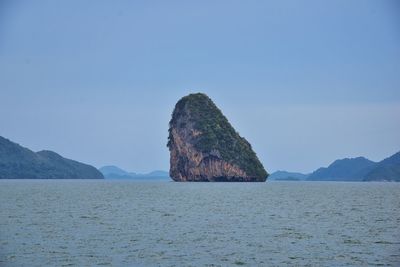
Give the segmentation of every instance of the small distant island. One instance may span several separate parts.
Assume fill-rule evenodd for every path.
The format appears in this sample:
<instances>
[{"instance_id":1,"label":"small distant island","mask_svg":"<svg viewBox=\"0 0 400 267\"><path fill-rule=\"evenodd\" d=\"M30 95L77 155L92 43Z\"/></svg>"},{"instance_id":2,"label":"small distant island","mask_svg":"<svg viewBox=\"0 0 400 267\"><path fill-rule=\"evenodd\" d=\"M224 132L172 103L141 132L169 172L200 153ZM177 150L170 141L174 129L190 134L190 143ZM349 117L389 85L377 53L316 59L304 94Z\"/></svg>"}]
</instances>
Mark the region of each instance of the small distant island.
<instances>
[{"instance_id":1,"label":"small distant island","mask_svg":"<svg viewBox=\"0 0 400 267\"><path fill-rule=\"evenodd\" d=\"M308 175L300 173L295 172L281 171L275 171L277 172L273 172L269 177L269 180L284 181L299 181L306 180Z\"/></svg>"},{"instance_id":2,"label":"small distant island","mask_svg":"<svg viewBox=\"0 0 400 267\"><path fill-rule=\"evenodd\" d=\"M265 182L268 176L268 174L259 160L248 141L237 133L220 110L208 96L202 93L196 93L184 97L178 101L173 112L169 130L168 147L170 151L170 175L174 181L237 182Z\"/></svg>"},{"instance_id":3,"label":"small distant island","mask_svg":"<svg viewBox=\"0 0 400 267\"><path fill-rule=\"evenodd\" d=\"M158 170L143 174L141 173L128 172L116 166L110 165L99 168L99 170L103 175L106 179L123 179L137 181L171 181L171 178L169 177L169 173L165 171Z\"/></svg>"},{"instance_id":4,"label":"small distant island","mask_svg":"<svg viewBox=\"0 0 400 267\"><path fill-rule=\"evenodd\" d=\"M37 152L36 153L5 138L0 136L0 179L104 179L103 175L95 167L72 160L64 158L55 152L45 150Z\"/></svg>"},{"instance_id":5,"label":"small distant island","mask_svg":"<svg viewBox=\"0 0 400 267\"><path fill-rule=\"evenodd\" d=\"M375 162L363 157L339 159L335 161L327 167L320 168L310 174L294 173L296 172L279 171L272 173L269 178L270 180L283 181L385 181L400 182L400 152L398 152L393 155L379 162Z\"/></svg>"}]
</instances>

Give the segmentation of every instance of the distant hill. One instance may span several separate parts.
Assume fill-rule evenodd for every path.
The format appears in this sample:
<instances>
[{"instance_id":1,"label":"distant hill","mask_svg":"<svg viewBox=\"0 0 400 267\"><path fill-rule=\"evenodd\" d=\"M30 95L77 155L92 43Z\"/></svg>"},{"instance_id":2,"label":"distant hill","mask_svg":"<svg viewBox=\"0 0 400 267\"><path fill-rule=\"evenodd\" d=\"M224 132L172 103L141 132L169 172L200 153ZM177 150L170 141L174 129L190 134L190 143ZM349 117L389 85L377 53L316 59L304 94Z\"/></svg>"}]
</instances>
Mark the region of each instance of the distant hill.
<instances>
[{"instance_id":1,"label":"distant hill","mask_svg":"<svg viewBox=\"0 0 400 267\"><path fill-rule=\"evenodd\" d=\"M368 172L364 177L363 181L395 181L399 182L400 180L400 152L399 152L386 159L376 164L373 169Z\"/></svg>"},{"instance_id":2,"label":"distant hill","mask_svg":"<svg viewBox=\"0 0 400 267\"><path fill-rule=\"evenodd\" d=\"M367 159L363 157L359 157L355 158L347 158L334 161L333 163L326 168L320 168L312 173L308 176L307 180L316 181L363 181L365 175L375 167L376 163Z\"/></svg>"},{"instance_id":3,"label":"distant hill","mask_svg":"<svg viewBox=\"0 0 400 267\"><path fill-rule=\"evenodd\" d=\"M55 152L45 150L36 153L13 142L0 136L0 179L72 179L104 179L103 175L94 167L72 160L64 158Z\"/></svg>"},{"instance_id":4,"label":"distant hill","mask_svg":"<svg viewBox=\"0 0 400 267\"><path fill-rule=\"evenodd\" d=\"M320 168L309 175L307 180L312 181L400 181L400 151L390 157L383 160L377 163L362 157L352 158L348 158L334 161L333 163L326 168Z\"/></svg>"},{"instance_id":5,"label":"distant hill","mask_svg":"<svg viewBox=\"0 0 400 267\"><path fill-rule=\"evenodd\" d=\"M103 166L105 167L101 167L99 170L105 177L111 175L125 176L126 174L128 177L129 173L122 169L118 167L114 166ZM132 174L134 174L133 172Z\"/></svg>"},{"instance_id":6,"label":"distant hill","mask_svg":"<svg viewBox=\"0 0 400 267\"><path fill-rule=\"evenodd\" d=\"M306 174L284 171L276 171L269 176L268 180L283 181L395 181L400 182L400 152L399 152L379 162L372 161L363 157L339 159L335 161L327 167L320 168L310 174Z\"/></svg>"},{"instance_id":7,"label":"distant hill","mask_svg":"<svg viewBox=\"0 0 400 267\"><path fill-rule=\"evenodd\" d=\"M140 174L132 172L128 172L118 167L114 166L104 166L99 169L99 171L103 174L106 179L126 179L142 181L171 181L171 179L168 172L162 171L157 170L146 174Z\"/></svg>"},{"instance_id":8,"label":"distant hill","mask_svg":"<svg viewBox=\"0 0 400 267\"><path fill-rule=\"evenodd\" d=\"M268 180L275 180L280 181L278 180L285 181L298 181L305 180L308 176L308 175L300 173L294 172L281 171L277 171L273 173L268 177Z\"/></svg>"}]
</instances>

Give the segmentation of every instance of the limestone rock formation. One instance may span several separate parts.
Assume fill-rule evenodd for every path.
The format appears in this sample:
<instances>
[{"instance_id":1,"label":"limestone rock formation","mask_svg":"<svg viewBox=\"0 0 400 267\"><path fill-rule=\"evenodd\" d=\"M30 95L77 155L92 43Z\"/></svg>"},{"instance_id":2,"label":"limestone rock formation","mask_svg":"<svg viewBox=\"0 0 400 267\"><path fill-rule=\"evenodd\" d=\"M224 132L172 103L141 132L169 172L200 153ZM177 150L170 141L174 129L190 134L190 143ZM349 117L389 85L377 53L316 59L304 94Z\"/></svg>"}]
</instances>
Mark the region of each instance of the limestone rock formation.
<instances>
[{"instance_id":1,"label":"limestone rock formation","mask_svg":"<svg viewBox=\"0 0 400 267\"><path fill-rule=\"evenodd\" d=\"M249 143L236 132L226 118L209 97L201 93L186 96L179 100L174 109L170 123L168 145L170 152L170 176L175 181L213 181L236 182L265 182L268 175Z\"/></svg>"}]
</instances>

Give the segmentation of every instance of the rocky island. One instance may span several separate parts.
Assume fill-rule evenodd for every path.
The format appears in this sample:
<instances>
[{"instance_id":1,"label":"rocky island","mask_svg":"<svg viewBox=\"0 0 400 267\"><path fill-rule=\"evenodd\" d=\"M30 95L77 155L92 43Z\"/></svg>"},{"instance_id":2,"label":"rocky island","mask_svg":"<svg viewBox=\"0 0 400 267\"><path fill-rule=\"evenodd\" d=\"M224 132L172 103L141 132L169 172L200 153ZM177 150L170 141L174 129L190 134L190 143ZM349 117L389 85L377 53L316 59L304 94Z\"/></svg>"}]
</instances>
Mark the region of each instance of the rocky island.
<instances>
[{"instance_id":1,"label":"rocky island","mask_svg":"<svg viewBox=\"0 0 400 267\"><path fill-rule=\"evenodd\" d=\"M220 182L265 182L268 176L268 174L254 152L249 142L237 133L219 109L207 95L200 93L187 95L178 101L173 112L169 130L168 147L170 151L170 176L175 181Z\"/></svg>"}]
</instances>

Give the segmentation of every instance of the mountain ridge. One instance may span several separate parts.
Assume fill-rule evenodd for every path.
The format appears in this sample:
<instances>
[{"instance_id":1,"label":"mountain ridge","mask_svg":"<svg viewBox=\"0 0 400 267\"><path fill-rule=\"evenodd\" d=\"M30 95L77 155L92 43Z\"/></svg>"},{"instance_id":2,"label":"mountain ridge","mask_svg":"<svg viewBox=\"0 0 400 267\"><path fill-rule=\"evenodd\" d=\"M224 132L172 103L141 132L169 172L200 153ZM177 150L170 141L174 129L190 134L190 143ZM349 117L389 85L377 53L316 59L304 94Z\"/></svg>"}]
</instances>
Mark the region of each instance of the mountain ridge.
<instances>
[{"instance_id":1,"label":"mountain ridge","mask_svg":"<svg viewBox=\"0 0 400 267\"><path fill-rule=\"evenodd\" d=\"M43 150L38 152L34 152L20 145L0 136L0 179L104 179L103 175L93 166L69 159L63 157L55 152L47 150Z\"/></svg>"},{"instance_id":2,"label":"mountain ridge","mask_svg":"<svg viewBox=\"0 0 400 267\"><path fill-rule=\"evenodd\" d=\"M273 180L300 181L393 181L400 182L400 152L398 152L386 158L381 161L377 162L372 161L364 157L346 158L334 160L328 167L321 167L310 173L306 174L296 172L280 171L276 171L270 175L269 179Z\"/></svg>"},{"instance_id":3,"label":"mountain ridge","mask_svg":"<svg viewBox=\"0 0 400 267\"><path fill-rule=\"evenodd\" d=\"M358 157L354 158L348 158L340 159L336 160L327 167L323 167L318 169L310 174L307 178L307 180L316 181L326 180L329 181L362 181L364 176L373 168L376 163L363 157Z\"/></svg>"},{"instance_id":4,"label":"mountain ridge","mask_svg":"<svg viewBox=\"0 0 400 267\"><path fill-rule=\"evenodd\" d=\"M398 152L393 155L377 163L377 165L364 177L364 181L396 181L400 182L400 152Z\"/></svg>"}]
</instances>

